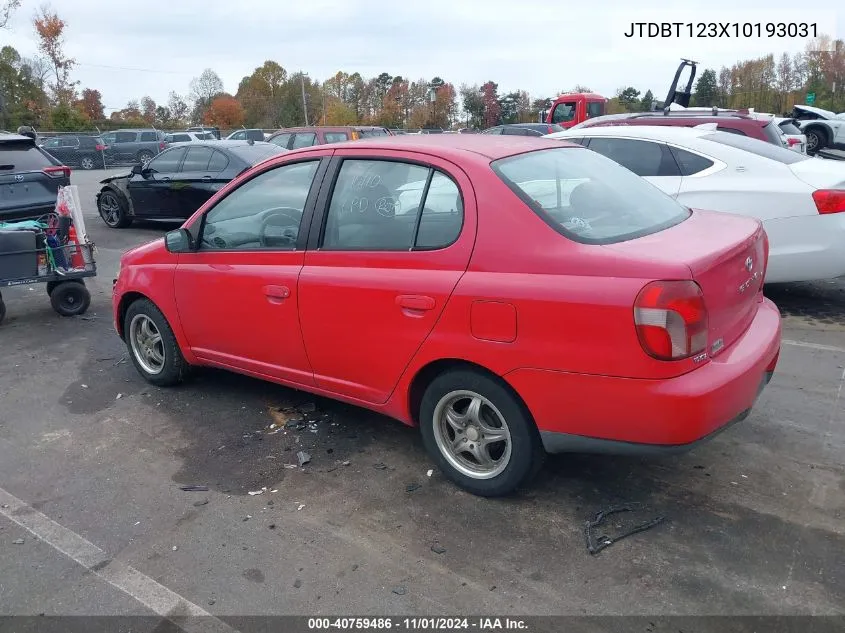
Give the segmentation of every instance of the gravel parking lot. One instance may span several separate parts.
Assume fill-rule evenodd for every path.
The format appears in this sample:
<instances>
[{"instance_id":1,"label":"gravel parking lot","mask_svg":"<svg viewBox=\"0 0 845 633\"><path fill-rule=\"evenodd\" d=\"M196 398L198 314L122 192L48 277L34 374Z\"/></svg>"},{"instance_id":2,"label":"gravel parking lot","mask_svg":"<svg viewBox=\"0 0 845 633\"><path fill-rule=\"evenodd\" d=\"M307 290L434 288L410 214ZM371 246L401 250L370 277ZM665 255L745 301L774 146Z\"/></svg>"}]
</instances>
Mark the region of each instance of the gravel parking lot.
<instances>
[{"instance_id":1,"label":"gravel parking lot","mask_svg":"<svg viewBox=\"0 0 845 633\"><path fill-rule=\"evenodd\" d=\"M113 332L110 309L111 283L123 250L161 235L170 225L145 224L118 231L107 229L97 216L93 200L102 171L74 173L98 253L99 276L87 282L94 299L85 318L62 318L53 313L43 285L3 290L9 312L0 330L3 370L0 377L0 614L153 614L168 606L226 616L262 614L730 614L845 614L845 400L845 283L838 281L767 289L784 314L784 345L776 375L749 418L689 455L655 460L564 455L550 460L532 487L510 500L486 500L463 493L434 473L415 430L367 412L247 378L207 370L181 389L161 390L143 382L125 356L125 348ZM598 511L629 501L646 504L637 521L665 515L665 522L590 556L585 547L584 522ZM314 404L314 428L269 433L283 407ZM299 449L312 454L310 465L292 468ZM209 491L182 491L186 485L205 485Z\"/></svg>"}]
</instances>

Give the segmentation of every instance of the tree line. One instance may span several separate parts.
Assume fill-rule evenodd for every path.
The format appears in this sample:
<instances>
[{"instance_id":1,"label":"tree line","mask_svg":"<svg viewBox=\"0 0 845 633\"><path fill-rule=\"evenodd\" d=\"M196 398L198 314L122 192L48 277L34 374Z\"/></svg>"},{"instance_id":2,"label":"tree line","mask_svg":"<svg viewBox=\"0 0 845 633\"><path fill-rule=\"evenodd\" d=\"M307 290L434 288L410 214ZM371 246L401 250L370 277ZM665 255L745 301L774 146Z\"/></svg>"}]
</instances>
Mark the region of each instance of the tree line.
<instances>
[{"instance_id":1,"label":"tree line","mask_svg":"<svg viewBox=\"0 0 845 633\"><path fill-rule=\"evenodd\" d=\"M128 102L125 107L106 115L100 90L82 86L71 78L77 61L65 54L64 44L68 25L55 11L43 6L31 20L40 53L26 60L11 46L0 48L0 129L13 129L20 125L31 125L39 129L65 131L151 126L174 130L190 124L206 124L229 130L243 126L273 129L305 124L334 125L364 124L398 128L463 127L482 129L504 123L537 122L553 103L550 97L533 98L523 89L501 94L496 81L455 86L440 77L413 79L384 72L374 77L341 71L321 82L302 72L290 72L277 62L269 59L241 80L234 94L225 91L221 78L209 67L191 81L184 95L171 90L166 103L156 103L149 95ZM718 71L708 68L699 74L692 103L699 106L752 107L759 111L786 112L795 103L803 103L808 93L814 93L816 106L839 112L845 110L845 44L824 35L809 43L804 52L775 59L774 55L742 61ZM620 87L608 103L608 113L646 111L663 106L649 89L643 93L634 86ZM19 0L0 2L0 29L4 28L12 12L19 6ZM574 85L569 92L590 92L586 85Z\"/></svg>"}]
</instances>

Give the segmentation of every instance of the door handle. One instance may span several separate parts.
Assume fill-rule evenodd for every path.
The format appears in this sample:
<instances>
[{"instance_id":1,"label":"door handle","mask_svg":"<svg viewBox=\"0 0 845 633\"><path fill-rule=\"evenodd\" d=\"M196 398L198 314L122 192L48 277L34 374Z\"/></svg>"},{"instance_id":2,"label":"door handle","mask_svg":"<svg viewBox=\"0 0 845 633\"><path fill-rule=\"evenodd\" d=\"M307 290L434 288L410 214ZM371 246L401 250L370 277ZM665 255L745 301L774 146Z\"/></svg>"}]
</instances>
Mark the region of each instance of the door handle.
<instances>
[{"instance_id":1,"label":"door handle","mask_svg":"<svg viewBox=\"0 0 845 633\"><path fill-rule=\"evenodd\" d=\"M396 304L405 310L416 311L415 312L432 310L436 306L435 301L432 297L416 295L399 295L396 299Z\"/></svg>"},{"instance_id":2,"label":"door handle","mask_svg":"<svg viewBox=\"0 0 845 633\"><path fill-rule=\"evenodd\" d=\"M211 181L212 179L212 177L210 176L203 176L202 179L204 181Z\"/></svg>"},{"instance_id":3,"label":"door handle","mask_svg":"<svg viewBox=\"0 0 845 633\"><path fill-rule=\"evenodd\" d=\"M271 303L281 303L290 296L290 290L287 286L267 285L263 289L265 295Z\"/></svg>"}]
</instances>

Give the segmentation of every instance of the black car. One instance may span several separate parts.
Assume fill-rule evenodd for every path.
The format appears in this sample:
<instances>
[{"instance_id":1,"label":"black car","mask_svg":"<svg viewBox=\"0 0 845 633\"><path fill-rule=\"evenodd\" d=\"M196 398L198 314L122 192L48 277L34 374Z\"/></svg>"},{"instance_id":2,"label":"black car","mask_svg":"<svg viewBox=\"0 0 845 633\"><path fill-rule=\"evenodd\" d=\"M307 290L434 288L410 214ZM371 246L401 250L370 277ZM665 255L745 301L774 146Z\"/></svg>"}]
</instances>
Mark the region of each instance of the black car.
<instances>
[{"instance_id":1,"label":"black car","mask_svg":"<svg viewBox=\"0 0 845 633\"><path fill-rule=\"evenodd\" d=\"M563 127L557 124L537 123L520 123L518 124L505 124L493 127L483 131L482 134L520 135L523 136L543 136L547 134L564 131Z\"/></svg>"},{"instance_id":2,"label":"black car","mask_svg":"<svg viewBox=\"0 0 845 633\"><path fill-rule=\"evenodd\" d=\"M107 163L111 163L111 154L104 140L100 136L87 135L63 134L45 139L40 146L58 160L67 165L81 168L85 170L98 169L104 169Z\"/></svg>"},{"instance_id":3,"label":"black car","mask_svg":"<svg viewBox=\"0 0 845 633\"><path fill-rule=\"evenodd\" d=\"M104 186L97 195L97 206L101 217L110 228L123 228L129 226L134 218L155 219L186 219L226 184L254 165L287 150L270 143L247 141L209 141L174 144L144 165L135 165L130 174L108 178L101 181Z\"/></svg>"},{"instance_id":4,"label":"black car","mask_svg":"<svg viewBox=\"0 0 845 633\"><path fill-rule=\"evenodd\" d=\"M43 215L54 211L59 188L70 184L71 169L37 146L34 138L8 133L0 133L0 221L24 219L35 219Z\"/></svg>"}]
</instances>

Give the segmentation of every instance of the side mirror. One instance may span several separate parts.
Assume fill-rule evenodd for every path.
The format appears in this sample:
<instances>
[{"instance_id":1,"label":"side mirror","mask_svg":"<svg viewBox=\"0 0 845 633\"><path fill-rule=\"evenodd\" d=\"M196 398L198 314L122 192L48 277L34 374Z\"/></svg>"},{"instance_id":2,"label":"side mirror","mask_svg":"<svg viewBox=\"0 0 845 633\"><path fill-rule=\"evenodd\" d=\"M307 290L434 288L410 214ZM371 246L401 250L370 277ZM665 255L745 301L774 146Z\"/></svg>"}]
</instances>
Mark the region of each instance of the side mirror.
<instances>
[{"instance_id":1,"label":"side mirror","mask_svg":"<svg viewBox=\"0 0 845 633\"><path fill-rule=\"evenodd\" d=\"M186 228L180 228L179 229L173 230L165 234L165 244L168 251L174 253L181 253L191 251L193 246L193 242L190 234Z\"/></svg>"}]
</instances>

